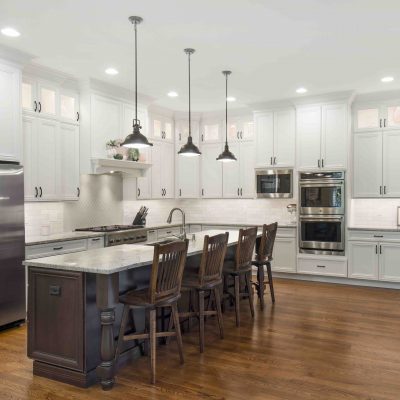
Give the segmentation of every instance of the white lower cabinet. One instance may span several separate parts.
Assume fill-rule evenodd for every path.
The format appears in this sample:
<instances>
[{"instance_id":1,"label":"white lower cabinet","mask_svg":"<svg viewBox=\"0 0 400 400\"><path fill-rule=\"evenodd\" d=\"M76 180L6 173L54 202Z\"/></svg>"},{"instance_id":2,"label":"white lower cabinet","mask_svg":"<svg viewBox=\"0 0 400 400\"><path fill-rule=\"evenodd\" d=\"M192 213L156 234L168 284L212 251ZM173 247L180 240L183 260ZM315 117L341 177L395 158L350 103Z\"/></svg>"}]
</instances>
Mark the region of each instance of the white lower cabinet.
<instances>
[{"instance_id":1,"label":"white lower cabinet","mask_svg":"<svg viewBox=\"0 0 400 400\"><path fill-rule=\"evenodd\" d=\"M283 272L296 273L296 237L279 237L279 229L278 231L273 250L273 260L271 266L273 271L278 272Z\"/></svg>"},{"instance_id":2,"label":"white lower cabinet","mask_svg":"<svg viewBox=\"0 0 400 400\"><path fill-rule=\"evenodd\" d=\"M222 143L209 143L201 145L201 165L200 169L201 173L201 196L204 198L222 198L222 162L215 160L221 152L223 147Z\"/></svg>"},{"instance_id":3,"label":"white lower cabinet","mask_svg":"<svg viewBox=\"0 0 400 400\"><path fill-rule=\"evenodd\" d=\"M382 242L379 246L379 279L385 281L389 281L400 282L400 243L388 243Z\"/></svg>"},{"instance_id":4,"label":"white lower cabinet","mask_svg":"<svg viewBox=\"0 0 400 400\"><path fill-rule=\"evenodd\" d=\"M298 256L297 263L297 273L316 275L331 276L343 277L347 277L347 258L339 256L321 256L319 257L311 255L302 254Z\"/></svg>"},{"instance_id":5,"label":"white lower cabinet","mask_svg":"<svg viewBox=\"0 0 400 400\"><path fill-rule=\"evenodd\" d=\"M379 278L378 257L379 259L378 250L378 243L374 242L350 241L348 245L349 265L349 278L367 279L376 280Z\"/></svg>"}]
</instances>

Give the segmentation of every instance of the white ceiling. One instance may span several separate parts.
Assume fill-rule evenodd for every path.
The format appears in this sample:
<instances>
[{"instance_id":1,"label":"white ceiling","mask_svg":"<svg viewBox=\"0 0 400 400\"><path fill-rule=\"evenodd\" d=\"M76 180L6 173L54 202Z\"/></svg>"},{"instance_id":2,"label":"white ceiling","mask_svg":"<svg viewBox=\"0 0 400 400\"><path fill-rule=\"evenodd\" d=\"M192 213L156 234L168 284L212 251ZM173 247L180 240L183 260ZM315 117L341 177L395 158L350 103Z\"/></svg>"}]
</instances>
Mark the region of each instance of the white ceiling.
<instances>
[{"instance_id":1,"label":"white ceiling","mask_svg":"<svg viewBox=\"0 0 400 400\"><path fill-rule=\"evenodd\" d=\"M144 23L139 26L139 91L155 98L158 105L180 110L187 109L187 59L183 51L186 46L197 49L192 59L192 109L200 111L218 110L224 108L224 79L222 69L231 69L230 94L238 99L236 106L296 96L295 89L300 86L306 86L311 94L353 89L362 92L400 88L400 53L398 44L400 35L400 1L394 0L141 0L0 0L0 27L13 26L21 32L20 38L8 38L0 35L0 43L28 52L36 56L35 62L73 75L80 78L92 77L133 89L133 28L127 19L131 14L144 17ZM121 72L116 76L106 76L103 70L111 65ZM392 84L382 84L379 79L386 75L393 75L396 79ZM166 93L175 89L180 96L174 99L167 98Z\"/></svg>"}]
</instances>

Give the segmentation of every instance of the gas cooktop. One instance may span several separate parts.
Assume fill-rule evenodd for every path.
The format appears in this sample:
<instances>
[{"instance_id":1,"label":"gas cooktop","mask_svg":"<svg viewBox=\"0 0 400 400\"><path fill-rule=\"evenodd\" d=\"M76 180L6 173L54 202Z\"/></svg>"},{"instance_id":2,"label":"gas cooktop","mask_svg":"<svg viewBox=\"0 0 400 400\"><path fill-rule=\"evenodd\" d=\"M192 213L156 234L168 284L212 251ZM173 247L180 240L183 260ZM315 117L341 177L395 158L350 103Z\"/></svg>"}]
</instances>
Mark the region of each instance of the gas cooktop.
<instances>
[{"instance_id":1,"label":"gas cooktop","mask_svg":"<svg viewBox=\"0 0 400 400\"><path fill-rule=\"evenodd\" d=\"M142 225L111 225L107 226L100 226L96 227L80 228L74 230L76 231L80 231L99 232L103 232L107 233L108 232L112 232L128 230L139 229L145 227Z\"/></svg>"}]
</instances>

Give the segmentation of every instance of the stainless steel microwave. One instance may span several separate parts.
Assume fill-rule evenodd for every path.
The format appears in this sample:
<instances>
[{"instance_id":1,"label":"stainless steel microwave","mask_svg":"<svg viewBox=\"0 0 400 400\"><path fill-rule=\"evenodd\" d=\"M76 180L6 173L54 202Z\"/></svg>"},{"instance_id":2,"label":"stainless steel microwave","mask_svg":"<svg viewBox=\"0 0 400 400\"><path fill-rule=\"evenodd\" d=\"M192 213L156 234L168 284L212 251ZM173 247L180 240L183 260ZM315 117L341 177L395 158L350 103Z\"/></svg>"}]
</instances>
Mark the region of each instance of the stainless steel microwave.
<instances>
[{"instance_id":1,"label":"stainless steel microwave","mask_svg":"<svg viewBox=\"0 0 400 400\"><path fill-rule=\"evenodd\" d=\"M255 169L256 181L256 190L258 198L293 198L293 169Z\"/></svg>"}]
</instances>

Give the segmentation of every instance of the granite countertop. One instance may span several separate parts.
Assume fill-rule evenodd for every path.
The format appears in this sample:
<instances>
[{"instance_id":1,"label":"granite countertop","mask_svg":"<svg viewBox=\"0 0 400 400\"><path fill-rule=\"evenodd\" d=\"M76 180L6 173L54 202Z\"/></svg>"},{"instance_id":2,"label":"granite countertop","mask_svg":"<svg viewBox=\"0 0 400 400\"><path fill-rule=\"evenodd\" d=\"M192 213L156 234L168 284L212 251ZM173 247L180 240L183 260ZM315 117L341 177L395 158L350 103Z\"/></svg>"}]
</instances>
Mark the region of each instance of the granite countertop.
<instances>
[{"instance_id":1,"label":"granite countertop","mask_svg":"<svg viewBox=\"0 0 400 400\"><path fill-rule=\"evenodd\" d=\"M241 222L231 222L227 223L221 222L203 222L194 222L190 221L185 224L196 225L201 225L222 226L230 226L234 227L236 226L255 227L253 226L261 227L264 225L262 224L257 224ZM278 228L295 228L297 227L297 223L279 223L278 221ZM275 221L272 221L268 223L272 223Z\"/></svg>"},{"instance_id":2,"label":"granite countertop","mask_svg":"<svg viewBox=\"0 0 400 400\"><path fill-rule=\"evenodd\" d=\"M392 226L386 226L381 227L377 226L351 226L347 227L348 230L352 230L369 231L376 231L395 232L400 232L400 227Z\"/></svg>"},{"instance_id":3,"label":"granite countertop","mask_svg":"<svg viewBox=\"0 0 400 400\"><path fill-rule=\"evenodd\" d=\"M38 236L26 236L25 240L25 244L28 246L32 245L43 244L62 241L66 241L78 239L82 239L94 237L104 236L104 233L98 232L83 232L79 231L79 232L72 231L70 232L66 232L48 235Z\"/></svg>"},{"instance_id":4,"label":"granite countertop","mask_svg":"<svg viewBox=\"0 0 400 400\"><path fill-rule=\"evenodd\" d=\"M153 259L154 247L141 244L125 244L117 246L95 249L82 252L72 253L23 261L23 265L54 269L83 272L105 274L110 274L133 268L151 264ZM226 232L223 230L211 230L196 233L196 240L189 243L188 255L202 254L203 249L203 243L205 234L214 235ZM229 231L229 239L228 244L236 244L238 239L238 230Z\"/></svg>"}]
</instances>

